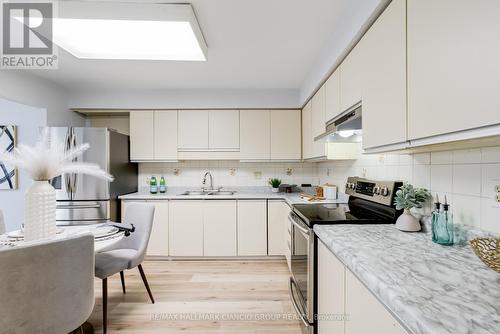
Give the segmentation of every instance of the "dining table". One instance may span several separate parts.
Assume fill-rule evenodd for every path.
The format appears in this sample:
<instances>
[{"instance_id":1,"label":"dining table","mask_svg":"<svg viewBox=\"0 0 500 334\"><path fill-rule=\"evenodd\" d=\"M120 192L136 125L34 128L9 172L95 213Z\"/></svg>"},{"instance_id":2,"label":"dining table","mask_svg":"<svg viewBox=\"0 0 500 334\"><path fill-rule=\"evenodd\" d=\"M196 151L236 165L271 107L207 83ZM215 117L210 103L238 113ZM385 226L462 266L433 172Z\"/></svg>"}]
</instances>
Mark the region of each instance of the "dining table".
<instances>
[{"instance_id":1,"label":"dining table","mask_svg":"<svg viewBox=\"0 0 500 334\"><path fill-rule=\"evenodd\" d=\"M94 237L94 252L96 253L117 243L125 237L125 232L115 227L112 224L106 223L104 224L82 225L62 226L58 226L56 234L50 237L38 240L30 241L24 241L21 230L8 232L0 235L0 250L9 249L15 247L19 247L33 245L42 242L46 242L52 240L57 240L85 233L91 233Z\"/></svg>"}]
</instances>

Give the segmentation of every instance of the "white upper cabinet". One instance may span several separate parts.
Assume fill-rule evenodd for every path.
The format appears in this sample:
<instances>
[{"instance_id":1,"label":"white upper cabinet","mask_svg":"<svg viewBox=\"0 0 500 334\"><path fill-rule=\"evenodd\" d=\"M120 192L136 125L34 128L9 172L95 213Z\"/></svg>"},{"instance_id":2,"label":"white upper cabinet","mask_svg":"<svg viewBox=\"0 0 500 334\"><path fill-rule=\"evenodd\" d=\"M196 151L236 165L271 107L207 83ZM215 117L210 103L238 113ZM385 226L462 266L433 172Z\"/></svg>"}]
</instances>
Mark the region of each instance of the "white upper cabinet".
<instances>
[{"instance_id":1,"label":"white upper cabinet","mask_svg":"<svg viewBox=\"0 0 500 334\"><path fill-rule=\"evenodd\" d=\"M323 85L315 94L312 99L312 134L313 138L320 135L325 132L325 86Z\"/></svg>"},{"instance_id":2,"label":"white upper cabinet","mask_svg":"<svg viewBox=\"0 0 500 334\"><path fill-rule=\"evenodd\" d=\"M270 110L240 110L240 159L245 160L269 160L271 156L270 149L271 151L271 125Z\"/></svg>"},{"instance_id":3,"label":"white upper cabinet","mask_svg":"<svg viewBox=\"0 0 500 334\"><path fill-rule=\"evenodd\" d=\"M500 96L498 92L500 85L500 44L498 43L500 31L500 1L496 0L464 1L448 0L408 0L408 99L409 139L415 139L500 123Z\"/></svg>"},{"instance_id":4,"label":"white upper cabinet","mask_svg":"<svg viewBox=\"0 0 500 334\"><path fill-rule=\"evenodd\" d=\"M405 142L407 138L406 99L406 0L393 0L368 31L363 38L363 60L364 73L362 105L363 123L363 148L366 149ZM431 84L427 81L426 85Z\"/></svg>"},{"instance_id":5,"label":"white upper cabinet","mask_svg":"<svg viewBox=\"0 0 500 334\"><path fill-rule=\"evenodd\" d=\"M132 161L151 160L154 158L154 134L153 130L154 122L154 111L149 111L146 110L142 111L131 111L130 114L130 158Z\"/></svg>"},{"instance_id":6,"label":"white upper cabinet","mask_svg":"<svg viewBox=\"0 0 500 334\"><path fill-rule=\"evenodd\" d=\"M301 110L270 110L270 116L271 131L270 140L270 152L272 160L301 160ZM265 127L262 124L261 127Z\"/></svg>"},{"instance_id":7,"label":"white upper cabinet","mask_svg":"<svg viewBox=\"0 0 500 334\"><path fill-rule=\"evenodd\" d=\"M209 110L180 110L178 118L178 150L189 150L193 151L200 150L209 150Z\"/></svg>"},{"instance_id":8,"label":"white upper cabinet","mask_svg":"<svg viewBox=\"0 0 500 334\"><path fill-rule=\"evenodd\" d=\"M138 110L130 112L130 129L131 161L177 160L177 110L166 110L152 111L146 110L142 111Z\"/></svg>"},{"instance_id":9,"label":"white upper cabinet","mask_svg":"<svg viewBox=\"0 0 500 334\"><path fill-rule=\"evenodd\" d=\"M324 86L325 86L325 123L337 116L341 113L340 107L340 71L338 68L329 78L326 82Z\"/></svg>"},{"instance_id":10,"label":"white upper cabinet","mask_svg":"<svg viewBox=\"0 0 500 334\"><path fill-rule=\"evenodd\" d=\"M240 122L239 120L240 114L239 110L209 110L209 123L208 127L209 131L209 150L236 151L240 150Z\"/></svg>"},{"instance_id":11,"label":"white upper cabinet","mask_svg":"<svg viewBox=\"0 0 500 334\"><path fill-rule=\"evenodd\" d=\"M312 130L311 126L312 124L311 105L311 101L309 101L302 110L302 149L303 159L309 159L313 157L313 149Z\"/></svg>"},{"instance_id":12,"label":"white upper cabinet","mask_svg":"<svg viewBox=\"0 0 500 334\"><path fill-rule=\"evenodd\" d=\"M340 106L341 112L343 112L360 102L362 98L363 70L363 40L361 40L352 50L340 65L340 82L341 86L340 93Z\"/></svg>"},{"instance_id":13,"label":"white upper cabinet","mask_svg":"<svg viewBox=\"0 0 500 334\"><path fill-rule=\"evenodd\" d=\"M154 160L177 160L178 135L177 132L177 117L178 113L177 110L163 110L159 111L154 111Z\"/></svg>"}]
</instances>

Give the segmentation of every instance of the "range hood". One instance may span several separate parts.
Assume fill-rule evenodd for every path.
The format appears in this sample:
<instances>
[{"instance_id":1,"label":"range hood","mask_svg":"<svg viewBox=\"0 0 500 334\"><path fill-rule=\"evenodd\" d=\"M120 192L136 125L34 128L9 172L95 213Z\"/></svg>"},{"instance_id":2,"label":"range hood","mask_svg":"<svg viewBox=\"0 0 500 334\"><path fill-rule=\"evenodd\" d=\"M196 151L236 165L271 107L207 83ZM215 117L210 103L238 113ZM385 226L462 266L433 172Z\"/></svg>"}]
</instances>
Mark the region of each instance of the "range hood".
<instances>
[{"instance_id":1,"label":"range hood","mask_svg":"<svg viewBox=\"0 0 500 334\"><path fill-rule=\"evenodd\" d=\"M361 135L362 133L362 110L361 103L358 103L344 112L340 115L327 122L326 127L326 131L322 134L314 138L313 140L328 143L334 142L337 143L359 143L362 139Z\"/></svg>"}]
</instances>

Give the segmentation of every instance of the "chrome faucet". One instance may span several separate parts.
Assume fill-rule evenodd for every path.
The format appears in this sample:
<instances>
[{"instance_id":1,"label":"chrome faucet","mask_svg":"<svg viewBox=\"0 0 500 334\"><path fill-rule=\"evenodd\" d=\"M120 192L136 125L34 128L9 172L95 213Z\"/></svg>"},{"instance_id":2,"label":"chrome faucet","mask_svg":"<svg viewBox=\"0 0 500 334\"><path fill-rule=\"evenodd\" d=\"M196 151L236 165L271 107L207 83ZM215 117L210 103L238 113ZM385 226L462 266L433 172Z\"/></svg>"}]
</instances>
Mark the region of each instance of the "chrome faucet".
<instances>
[{"instance_id":1,"label":"chrome faucet","mask_svg":"<svg viewBox=\"0 0 500 334\"><path fill-rule=\"evenodd\" d=\"M202 183L204 185L206 185L207 177L208 175L210 178L210 186L209 190L213 190L214 189L213 186L213 178L210 172L209 171L205 173Z\"/></svg>"}]
</instances>

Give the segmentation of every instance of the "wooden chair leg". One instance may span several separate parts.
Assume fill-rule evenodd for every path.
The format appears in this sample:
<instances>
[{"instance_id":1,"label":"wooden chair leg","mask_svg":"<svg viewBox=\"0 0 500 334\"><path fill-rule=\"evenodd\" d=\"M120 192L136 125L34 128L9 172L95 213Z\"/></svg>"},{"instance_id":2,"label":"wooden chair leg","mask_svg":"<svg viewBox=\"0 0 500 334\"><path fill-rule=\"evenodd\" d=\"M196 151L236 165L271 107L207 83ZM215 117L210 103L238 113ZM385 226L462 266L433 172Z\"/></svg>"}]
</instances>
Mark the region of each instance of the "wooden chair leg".
<instances>
[{"instance_id":1,"label":"wooden chair leg","mask_svg":"<svg viewBox=\"0 0 500 334\"><path fill-rule=\"evenodd\" d=\"M137 266L139 267L138 268L141 276L146 288L152 303L154 304L155 302L152 294L146 277L141 264Z\"/></svg>"},{"instance_id":2,"label":"wooden chair leg","mask_svg":"<svg viewBox=\"0 0 500 334\"><path fill-rule=\"evenodd\" d=\"M108 295L107 286L107 278L104 278L102 281L102 300L103 320L103 334L106 334L107 330L107 293Z\"/></svg>"},{"instance_id":3,"label":"wooden chair leg","mask_svg":"<svg viewBox=\"0 0 500 334\"><path fill-rule=\"evenodd\" d=\"M122 287L123 293L126 294L125 281L124 276L124 272L122 271L120 271L120 275Z\"/></svg>"}]
</instances>

